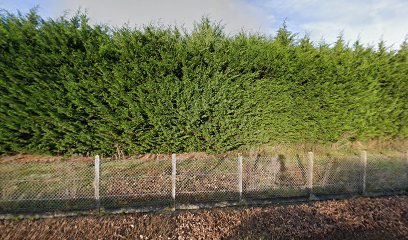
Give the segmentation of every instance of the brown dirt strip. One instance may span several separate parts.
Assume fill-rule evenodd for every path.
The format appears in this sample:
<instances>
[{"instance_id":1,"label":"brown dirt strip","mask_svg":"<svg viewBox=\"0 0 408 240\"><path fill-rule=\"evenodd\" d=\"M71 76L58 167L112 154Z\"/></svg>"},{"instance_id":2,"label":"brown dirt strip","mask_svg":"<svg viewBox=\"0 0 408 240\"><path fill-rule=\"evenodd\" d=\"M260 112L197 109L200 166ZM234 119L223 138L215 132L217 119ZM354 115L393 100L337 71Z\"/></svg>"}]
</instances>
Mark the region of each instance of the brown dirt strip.
<instances>
[{"instance_id":1,"label":"brown dirt strip","mask_svg":"<svg viewBox=\"0 0 408 240\"><path fill-rule=\"evenodd\" d=\"M370 198L359 198L336 201L327 201L293 205L275 205L260 207L232 208L225 208L157 213L141 213L99 216L88 216L30 220L0 220L0 239L6 240L11 239L388 239L408 239L408 196L400 196L398 197Z\"/></svg>"},{"instance_id":2,"label":"brown dirt strip","mask_svg":"<svg viewBox=\"0 0 408 240\"><path fill-rule=\"evenodd\" d=\"M37 155L27 154L18 154L16 155L0 155L0 163L21 163L44 162L55 162L63 160L76 161L93 161L95 156L85 156L81 155L65 156ZM237 154L233 152L224 154L208 154L204 152L191 152L187 153L181 153L177 154L177 160L192 159L197 159L197 160L205 158L218 157L224 158L230 155L236 158ZM119 159L126 160L135 160L148 161L160 159L171 160L171 154L137 154L139 155L124 156ZM115 157L106 157L108 159L119 160Z\"/></svg>"}]
</instances>

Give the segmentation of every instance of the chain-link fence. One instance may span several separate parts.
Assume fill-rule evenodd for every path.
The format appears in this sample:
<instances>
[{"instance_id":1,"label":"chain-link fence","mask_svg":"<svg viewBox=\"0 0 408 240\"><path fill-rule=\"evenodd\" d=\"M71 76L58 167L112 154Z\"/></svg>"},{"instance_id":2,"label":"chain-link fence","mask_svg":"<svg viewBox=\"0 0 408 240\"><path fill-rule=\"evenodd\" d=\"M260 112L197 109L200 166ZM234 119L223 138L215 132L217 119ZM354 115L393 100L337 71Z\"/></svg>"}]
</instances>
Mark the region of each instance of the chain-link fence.
<instances>
[{"instance_id":1,"label":"chain-link fence","mask_svg":"<svg viewBox=\"0 0 408 240\"><path fill-rule=\"evenodd\" d=\"M176 187L175 185L177 203L185 204L205 202L232 201L239 199L238 179L238 162L236 158L205 158L196 160L187 158L177 161L176 178Z\"/></svg>"},{"instance_id":2,"label":"chain-link fence","mask_svg":"<svg viewBox=\"0 0 408 240\"><path fill-rule=\"evenodd\" d=\"M166 207L170 205L172 201L171 190L172 186L171 181L171 176L172 166L171 159L156 159L154 160L102 160L100 166L100 206L106 209L131 208L157 206L162 206Z\"/></svg>"},{"instance_id":3,"label":"chain-link fence","mask_svg":"<svg viewBox=\"0 0 408 240\"><path fill-rule=\"evenodd\" d=\"M364 152L354 154L339 154L316 152L307 152L291 153L277 151L264 156L212 157L196 159L174 155L153 160L133 159L114 160L96 157L94 161L67 161L12 163L0 163L0 214L57 212L66 211L90 211L128 209L139 209L148 207L161 208L181 208L186 204L194 204L216 202L228 202L236 204L254 200L292 199L296 198L311 199L318 199L325 196L344 195L408 193L408 153L377 154Z\"/></svg>"},{"instance_id":4,"label":"chain-link fence","mask_svg":"<svg viewBox=\"0 0 408 240\"><path fill-rule=\"evenodd\" d=\"M244 158L243 198L248 199L269 199L274 198L297 197L306 196L309 192L307 186L308 170L307 161L303 155L295 154L291 154L285 155L281 154L277 154L272 157L261 157L257 156L249 158Z\"/></svg>"},{"instance_id":5,"label":"chain-link fence","mask_svg":"<svg viewBox=\"0 0 408 240\"><path fill-rule=\"evenodd\" d=\"M94 164L92 161L84 162L76 162L61 161L57 162L43 162L21 163L4 163L0 164L0 213L39 213L44 212L67 211L90 210L96 208L94 196L94 188L93 184L94 176Z\"/></svg>"}]
</instances>

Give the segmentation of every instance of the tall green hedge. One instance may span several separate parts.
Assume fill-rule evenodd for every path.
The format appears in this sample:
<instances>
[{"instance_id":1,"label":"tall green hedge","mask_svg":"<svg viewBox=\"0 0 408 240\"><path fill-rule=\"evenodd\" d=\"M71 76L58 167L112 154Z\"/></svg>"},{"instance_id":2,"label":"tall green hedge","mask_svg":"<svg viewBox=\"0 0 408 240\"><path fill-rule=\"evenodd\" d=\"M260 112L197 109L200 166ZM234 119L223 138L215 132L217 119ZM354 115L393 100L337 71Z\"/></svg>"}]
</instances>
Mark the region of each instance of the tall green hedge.
<instances>
[{"instance_id":1,"label":"tall green hedge","mask_svg":"<svg viewBox=\"0 0 408 240\"><path fill-rule=\"evenodd\" d=\"M134 29L126 27L115 29L100 25L90 25L85 15L79 14L69 19L65 17L44 20L33 11L25 15L3 12L0 16L0 153L17 153L21 152L61 154L72 153L98 153L111 154L119 150L127 154L151 152L211 151L220 152L256 144L280 142L334 142L345 137L352 139L391 138L408 138L408 45L406 41L398 50L389 50L382 41L375 47L364 46L358 42L350 45L340 37L334 44L314 43L306 36L301 38L290 32L284 25L273 37L244 33L231 36L224 33L222 27L204 19L188 34L176 27L148 26Z\"/></svg>"}]
</instances>

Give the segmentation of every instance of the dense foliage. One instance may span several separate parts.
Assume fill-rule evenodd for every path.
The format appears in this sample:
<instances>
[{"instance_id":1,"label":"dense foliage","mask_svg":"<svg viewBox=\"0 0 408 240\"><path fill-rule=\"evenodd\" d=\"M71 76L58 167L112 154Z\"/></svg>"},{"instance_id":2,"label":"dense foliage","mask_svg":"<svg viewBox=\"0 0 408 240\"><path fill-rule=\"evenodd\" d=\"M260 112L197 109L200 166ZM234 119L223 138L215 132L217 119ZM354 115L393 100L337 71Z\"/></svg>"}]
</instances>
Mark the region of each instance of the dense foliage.
<instances>
[{"instance_id":1,"label":"dense foliage","mask_svg":"<svg viewBox=\"0 0 408 240\"><path fill-rule=\"evenodd\" d=\"M0 153L27 152L60 154L69 153L112 153L120 150L130 154L146 152L225 151L255 144L281 142L333 142L345 137L352 139L391 138L408 138L408 46L406 42L397 50L388 50L382 41L375 47L367 47L357 42L350 46L340 36L334 44L314 43L307 37L299 38L284 26L272 37L243 33L227 36L221 27L204 18L192 31L187 33L175 27L147 26L140 29L125 28L111 29L105 26L88 24L86 16L80 14L72 18L42 19L33 11L25 15L3 12L0 17Z\"/></svg>"}]
</instances>

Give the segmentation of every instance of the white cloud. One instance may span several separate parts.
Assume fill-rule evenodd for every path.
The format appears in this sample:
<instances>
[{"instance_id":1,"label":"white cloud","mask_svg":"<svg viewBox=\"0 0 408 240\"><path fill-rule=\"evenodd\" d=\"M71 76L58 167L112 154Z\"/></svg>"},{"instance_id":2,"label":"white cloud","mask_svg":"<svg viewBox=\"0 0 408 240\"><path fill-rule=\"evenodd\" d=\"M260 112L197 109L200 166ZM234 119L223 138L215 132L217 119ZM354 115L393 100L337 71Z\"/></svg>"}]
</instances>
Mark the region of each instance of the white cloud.
<instances>
[{"instance_id":1,"label":"white cloud","mask_svg":"<svg viewBox=\"0 0 408 240\"><path fill-rule=\"evenodd\" d=\"M288 17L289 28L302 33L307 32L313 40L318 41L323 38L330 43L335 41L340 32L342 32L346 40L353 42L358 39L362 42L368 44L376 44L381 38L389 45L393 45L394 49L404 40L405 36L408 32L408 1L402 0L363 0L359 1L353 0L334 0L328 1L308 0L304 1L298 0L279 0L277 1L262 1L260 5L265 8L269 9L269 13L273 15L280 15L283 17Z\"/></svg>"},{"instance_id":2,"label":"white cloud","mask_svg":"<svg viewBox=\"0 0 408 240\"><path fill-rule=\"evenodd\" d=\"M226 31L230 33L238 32L242 29L263 32L267 32L271 18L261 9L251 5L247 1L239 0L208 0L204 1L198 0L175 0L171 1L159 0L139 0L135 1L129 0L118 0L114 1L104 0L63 0L61 4L61 9L68 9L72 12L76 10L80 7L87 10L89 16L94 23L105 23L116 26L120 26L128 22L130 26L137 25L142 25L158 21L163 24L173 24L184 25L188 30L192 28L194 21L198 21L203 16L208 16L214 21L221 21L225 26Z\"/></svg>"},{"instance_id":3,"label":"white cloud","mask_svg":"<svg viewBox=\"0 0 408 240\"><path fill-rule=\"evenodd\" d=\"M394 44L394 48L398 47L408 32L408 0L402 0L114 0L62 0L58 1L48 0L27 0L29 5L40 4L40 13L53 17L63 14L65 9L74 12L80 7L87 10L92 23L105 23L116 26L120 26L127 22L131 26L159 22L166 25L171 24L183 25L188 29L192 28L194 21L198 21L203 16L208 16L215 21L221 21L228 33L235 33L243 29L268 34L273 34L286 18L290 30L301 34L308 33L313 40L319 42L323 37L328 43L333 43L341 31L346 40L353 42L358 39L365 44L375 44L381 39L385 40L388 45ZM22 4L7 4L13 6Z\"/></svg>"}]
</instances>

